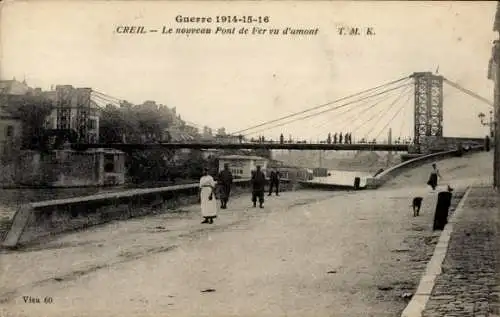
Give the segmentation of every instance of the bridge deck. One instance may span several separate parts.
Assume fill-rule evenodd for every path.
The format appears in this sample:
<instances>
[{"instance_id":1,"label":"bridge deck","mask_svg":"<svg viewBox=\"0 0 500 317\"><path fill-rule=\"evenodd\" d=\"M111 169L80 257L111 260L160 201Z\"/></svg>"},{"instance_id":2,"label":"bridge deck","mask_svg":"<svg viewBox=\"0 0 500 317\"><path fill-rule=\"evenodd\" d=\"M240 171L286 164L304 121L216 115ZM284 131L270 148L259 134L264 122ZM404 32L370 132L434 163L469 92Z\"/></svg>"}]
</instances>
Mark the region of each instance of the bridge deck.
<instances>
[{"instance_id":1,"label":"bridge deck","mask_svg":"<svg viewBox=\"0 0 500 317\"><path fill-rule=\"evenodd\" d=\"M211 143L207 142L203 143L186 143L161 143L139 144L106 143L96 144L76 144L72 146L74 149L81 150L92 148L113 148L125 151L135 150L156 149L180 149L184 148L195 149L271 149L294 150L325 150L348 151L392 151L407 152L409 147L407 144L368 144L364 143L350 144L336 144L314 143L230 143Z\"/></svg>"}]
</instances>

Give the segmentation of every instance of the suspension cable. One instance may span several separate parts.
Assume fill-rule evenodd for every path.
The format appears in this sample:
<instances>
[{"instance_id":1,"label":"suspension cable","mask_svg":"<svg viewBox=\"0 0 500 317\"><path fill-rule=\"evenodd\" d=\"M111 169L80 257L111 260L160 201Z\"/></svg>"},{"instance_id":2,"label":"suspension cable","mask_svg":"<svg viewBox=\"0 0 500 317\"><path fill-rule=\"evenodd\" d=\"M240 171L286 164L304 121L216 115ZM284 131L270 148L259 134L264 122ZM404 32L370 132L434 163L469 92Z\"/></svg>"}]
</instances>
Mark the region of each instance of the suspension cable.
<instances>
[{"instance_id":1,"label":"suspension cable","mask_svg":"<svg viewBox=\"0 0 500 317\"><path fill-rule=\"evenodd\" d=\"M394 88L388 89L379 93L375 94L362 98L359 100L352 101L333 108L327 109L307 116L299 118L296 118L290 121L282 123L250 133L243 134L244 136L257 134L258 133L279 127L299 120L303 120L308 119L312 117L320 115L327 112L333 111L339 109L356 102L367 99L372 97L381 95L400 88L405 86L409 84L404 84Z\"/></svg>"},{"instance_id":2,"label":"suspension cable","mask_svg":"<svg viewBox=\"0 0 500 317\"><path fill-rule=\"evenodd\" d=\"M407 103L404 103L399 109L388 122L380 131L376 136L375 139L379 139L378 138L380 135L389 125L394 119L401 111L403 109L407 106Z\"/></svg>"},{"instance_id":3,"label":"suspension cable","mask_svg":"<svg viewBox=\"0 0 500 317\"><path fill-rule=\"evenodd\" d=\"M257 128L286 119L310 112L311 111L326 107L335 103L367 93L377 89L397 83L408 79L408 76L377 86L360 92L326 103L298 112L285 116L275 119L258 124L242 130L237 131L232 133L232 135L240 134L247 131Z\"/></svg>"},{"instance_id":4,"label":"suspension cable","mask_svg":"<svg viewBox=\"0 0 500 317\"><path fill-rule=\"evenodd\" d=\"M398 137L401 138L403 133L403 129L406 122L406 120L404 120L404 117L402 121L401 119L401 124L398 131ZM408 97L405 103L406 104L407 104L409 100L411 95L409 94L408 93Z\"/></svg>"},{"instance_id":5,"label":"suspension cable","mask_svg":"<svg viewBox=\"0 0 500 317\"><path fill-rule=\"evenodd\" d=\"M358 108L355 107L349 108L345 111L337 115L336 119L337 119L348 113L354 111L352 110L357 110L357 112L350 116L346 119L341 121L348 122L347 125L354 118L359 116L359 112L363 111L367 111L379 104L383 101L388 99L389 97L386 95L382 95L382 98L378 98L378 99L375 103L370 105L369 100L363 101L361 105L360 104ZM322 127L327 124L333 122L330 118L324 122L320 125L315 127L317 129ZM325 132L321 132L315 135L316 136L317 136ZM343 127L339 129L343 131ZM367 104L369 107L366 108Z\"/></svg>"},{"instance_id":6,"label":"suspension cable","mask_svg":"<svg viewBox=\"0 0 500 317\"><path fill-rule=\"evenodd\" d=\"M99 95L103 97L106 97L108 99L114 100L113 99L119 102L122 102L126 100L118 98L117 98L107 94L100 92L96 90L91 90L94 92Z\"/></svg>"},{"instance_id":7,"label":"suspension cable","mask_svg":"<svg viewBox=\"0 0 500 317\"><path fill-rule=\"evenodd\" d=\"M404 117L401 119L401 123L402 123L399 129L399 138L403 137L403 129L406 122L407 122ZM405 102L405 105L407 105L409 104L410 98L412 95L413 94L408 94L408 97ZM406 106L404 107L405 111L407 109ZM411 135L406 135L405 137L412 135L410 134ZM404 115L404 112L403 113Z\"/></svg>"},{"instance_id":8,"label":"suspension cable","mask_svg":"<svg viewBox=\"0 0 500 317\"><path fill-rule=\"evenodd\" d=\"M92 94L91 99L95 99L101 102L101 103L105 103L107 105L109 104L119 108L121 104L116 101L109 99L106 98L99 95L93 95Z\"/></svg>"},{"instance_id":9,"label":"suspension cable","mask_svg":"<svg viewBox=\"0 0 500 317\"><path fill-rule=\"evenodd\" d=\"M489 100L477 94L470 90L463 87L457 83L454 82L448 79L443 77L443 81L452 87L460 91L485 103L489 105L489 106L493 106L495 104Z\"/></svg>"},{"instance_id":10,"label":"suspension cable","mask_svg":"<svg viewBox=\"0 0 500 317\"><path fill-rule=\"evenodd\" d=\"M362 125L366 123L362 117L363 115L368 114L369 114L371 109L375 110L375 107L379 105L382 102L387 100L393 97L388 94L384 98L371 105L366 109L363 110L363 114L362 115L356 114L353 116L349 117L349 119L344 121L346 122L341 126L340 130L342 131L343 130L350 125L351 125L355 122L360 122L360 120L362 121ZM379 113L378 110L377 113ZM354 120L354 122L351 121ZM354 131L349 131L352 132Z\"/></svg>"},{"instance_id":11,"label":"suspension cable","mask_svg":"<svg viewBox=\"0 0 500 317\"><path fill-rule=\"evenodd\" d=\"M404 94L410 92L411 88L410 89L402 90L400 94L388 105L385 112L378 113L378 117L376 121L373 125L371 129L363 136L368 139L368 135L375 129L377 125L384 116L388 113L404 95ZM359 125L353 130L355 132L362 126L370 122L377 117L377 114L373 115L375 116L370 117L367 121L363 122Z\"/></svg>"},{"instance_id":12,"label":"suspension cable","mask_svg":"<svg viewBox=\"0 0 500 317\"><path fill-rule=\"evenodd\" d=\"M107 100L97 95L95 95L91 97L91 100L96 101L98 101L100 103L104 103L105 105L105 106L109 104L110 104L114 106L118 106L115 104L116 103L109 100Z\"/></svg>"}]
</instances>

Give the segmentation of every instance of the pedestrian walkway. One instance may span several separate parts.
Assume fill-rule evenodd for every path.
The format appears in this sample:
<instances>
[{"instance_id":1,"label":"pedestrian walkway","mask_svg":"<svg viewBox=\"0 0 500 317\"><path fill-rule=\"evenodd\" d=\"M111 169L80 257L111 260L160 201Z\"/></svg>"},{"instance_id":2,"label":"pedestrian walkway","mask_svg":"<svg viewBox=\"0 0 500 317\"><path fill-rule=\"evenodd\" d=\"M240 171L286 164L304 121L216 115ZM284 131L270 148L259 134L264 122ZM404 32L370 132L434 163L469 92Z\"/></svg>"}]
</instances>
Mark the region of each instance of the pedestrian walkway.
<instances>
[{"instance_id":1,"label":"pedestrian walkway","mask_svg":"<svg viewBox=\"0 0 500 317\"><path fill-rule=\"evenodd\" d=\"M498 204L498 195L492 187L478 186L472 188L464 202L463 208L458 210L451 221L452 231L447 253L442 266L442 273L437 276L430 298L422 315L423 317L452 316L475 317L500 316L499 307L500 285L498 275L500 252L499 234L500 230L500 218Z\"/></svg>"},{"instance_id":2,"label":"pedestrian walkway","mask_svg":"<svg viewBox=\"0 0 500 317\"><path fill-rule=\"evenodd\" d=\"M278 209L287 209L293 206L330 198L334 194L329 192L299 191L301 192L284 192L278 197L266 197L265 209L251 208L250 196L244 195L238 198L233 197L228 204L228 209L220 211L218 217L212 225L200 224L202 219L198 205L185 206L180 209L153 216L130 219L126 221L115 221L99 226L56 236L47 241L43 241L38 245L33 245L18 251L3 251L0 260L2 286L0 284L0 301L4 301L12 295L20 296L35 285L43 285L59 281L71 280L97 270L136 260L156 254L166 253L178 247L182 242L195 240L207 234L228 230L237 230L239 226L247 229L250 220L261 217ZM40 262L44 265L33 265Z\"/></svg>"}]
</instances>

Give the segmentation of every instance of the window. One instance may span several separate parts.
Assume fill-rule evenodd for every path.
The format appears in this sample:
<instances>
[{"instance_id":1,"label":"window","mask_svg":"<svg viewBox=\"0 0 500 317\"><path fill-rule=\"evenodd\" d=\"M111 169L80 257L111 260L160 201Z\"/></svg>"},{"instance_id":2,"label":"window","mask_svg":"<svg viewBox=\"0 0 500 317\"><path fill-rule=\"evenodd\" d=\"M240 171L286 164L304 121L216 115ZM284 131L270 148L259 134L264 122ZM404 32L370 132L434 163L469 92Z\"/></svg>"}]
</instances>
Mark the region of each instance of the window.
<instances>
[{"instance_id":1,"label":"window","mask_svg":"<svg viewBox=\"0 0 500 317\"><path fill-rule=\"evenodd\" d=\"M10 125L6 127L6 133L5 131L6 137L12 137L14 133L14 127Z\"/></svg>"},{"instance_id":2,"label":"window","mask_svg":"<svg viewBox=\"0 0 500 317\"><path fill-rule=\"evenodd\" d=\"M89 122L89 128L92 129L92 130L97 128L97 121L94 119L90 119Z\"/></svg>"}]
</instances>

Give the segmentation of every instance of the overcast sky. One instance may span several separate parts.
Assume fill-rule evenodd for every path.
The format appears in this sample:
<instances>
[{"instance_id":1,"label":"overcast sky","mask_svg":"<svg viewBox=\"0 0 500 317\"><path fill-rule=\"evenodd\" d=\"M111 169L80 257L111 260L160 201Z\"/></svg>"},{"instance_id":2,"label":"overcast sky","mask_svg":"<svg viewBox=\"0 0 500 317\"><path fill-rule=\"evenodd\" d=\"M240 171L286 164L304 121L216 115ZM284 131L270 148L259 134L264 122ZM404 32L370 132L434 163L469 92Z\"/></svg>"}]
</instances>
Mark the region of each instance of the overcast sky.
<instances>
[{"instance_id":1,"label":"overcast sky","mask_svg":"<svg viewBox=\"0 0 500 317\"><path fill-rule=\"evenodd\" d=\"M68 84L90 88L137 104L149 99L176 108L185 120L216 128L223 126L231 132L328 102L420 71L435 71L438 66L440 74L491 100L493 85L486 77L492 42L495 37L492 28L496 2L282 2L120 2L116 1L88 2L41 2L9 3L3 7L1 26L2 56L0 72L2 79L26 79L29 85L47 90L51 85ZM367 105L354 104L360 115L354 115L358 120L347 127L347 121L354 112L340 115L346 108L264 132L267 137L277 138L281 132L306 139L325 138L328 132L353 130L357 137L383 135L390 126L395 136L412 134L413 91L396 90L388 99L372 109L373 113L384 110L403 92L402 96L385 118L372 120L370 124L362 124L373 114L366 110ZM239 15L269 16L269 24L248 23L247 27L320 29L316 36L224 35L161 35L162 26L177 27L216 27L222 24L180 24L175 22L176 15L193 16ZM489 107L446 86L444 106L444 134L456 136L484 136L486 129L481 127L477 118L479 112L489 113ZM115 32L118 25L143 25L161 31L141 35L122 35ZM337 28L343 26L374 27L375 36L339 36ZM387 124L395 112L405 105L392 124ZM245 24L235 24L237 29Z\"/></svg>"}]
</instances>

